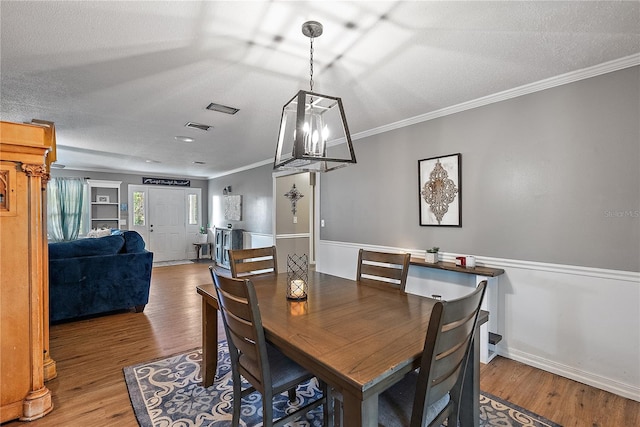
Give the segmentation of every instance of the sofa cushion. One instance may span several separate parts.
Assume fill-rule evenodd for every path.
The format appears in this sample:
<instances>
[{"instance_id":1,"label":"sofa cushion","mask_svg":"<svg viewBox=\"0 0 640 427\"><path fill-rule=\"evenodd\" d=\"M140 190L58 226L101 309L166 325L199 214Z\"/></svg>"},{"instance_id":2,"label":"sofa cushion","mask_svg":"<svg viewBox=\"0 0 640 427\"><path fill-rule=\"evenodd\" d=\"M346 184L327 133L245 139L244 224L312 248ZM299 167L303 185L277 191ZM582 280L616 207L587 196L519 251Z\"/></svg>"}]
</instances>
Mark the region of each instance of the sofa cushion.
<instances>
[{"instance_id":1,"label":"sofa cushion","mask_svg":"<svg viewBox=\"0 0 640 427\"><path fill-rule=\"evenodd\" d=\"M125 231L121 234L124 236L125 243L122 252L131 253L139 253L145 251L145 243L141 235L134 231Z\"/></svg>"},{"instance_id":2,"label":"sofa cushion","mask_svg":"<svg viewBox=\"0 0 640 427\"><path fill-rule=\"evenodd\" d=\"M60 259L82 257L87 256L114 255L120 252L124 245L125 239L121 236L104 236L106 237L81 239L73 241L65 242L51 243L48 245L49 249L49 259Z\"/></svg>"}]
</instances>

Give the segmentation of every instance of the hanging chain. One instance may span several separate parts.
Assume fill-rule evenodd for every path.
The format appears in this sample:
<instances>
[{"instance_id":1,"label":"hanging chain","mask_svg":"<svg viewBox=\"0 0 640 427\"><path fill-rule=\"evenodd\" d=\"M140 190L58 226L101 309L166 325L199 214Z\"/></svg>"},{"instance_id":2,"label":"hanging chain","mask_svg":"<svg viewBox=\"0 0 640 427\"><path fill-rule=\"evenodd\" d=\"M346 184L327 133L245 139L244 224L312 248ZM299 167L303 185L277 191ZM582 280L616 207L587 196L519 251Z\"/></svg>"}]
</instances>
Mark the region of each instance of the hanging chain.
<instances>
[{"instance_id":1,"label":"hanging chain","mask_svg":"<svg viewBox=\"0 0 640 427\"><path fill-rule=\"evenodd\" d=\"M313 45L314 37L310 37L310 92L313 92L313 82L314 84L313 77Z\"/></svg>"}]
</instances>

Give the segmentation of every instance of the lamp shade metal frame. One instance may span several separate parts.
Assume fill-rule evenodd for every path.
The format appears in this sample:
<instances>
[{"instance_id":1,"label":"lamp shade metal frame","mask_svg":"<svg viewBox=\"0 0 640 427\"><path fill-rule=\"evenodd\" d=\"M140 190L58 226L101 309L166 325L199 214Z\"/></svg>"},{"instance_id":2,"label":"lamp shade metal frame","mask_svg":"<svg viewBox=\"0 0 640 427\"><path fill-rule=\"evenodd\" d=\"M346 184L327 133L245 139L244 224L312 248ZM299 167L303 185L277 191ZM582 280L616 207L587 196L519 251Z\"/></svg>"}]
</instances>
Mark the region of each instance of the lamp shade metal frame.
<instances>
[{"instance_id":1,"label":"lamp shade metal frame","mask_svg":"<svg viewBox=\"0 0 640 427\"><path fill-rule=\"evenodd\" d=\"M307 91L301 90L283 107L274 163L274 169L285 169L314 172L325 172L356 163L355 154L342 102L340 98ZM326 134L328 127L311 131L311 126L315 126L318 122L322 124L322 117L332 111L334 119L330 132L335 132L337 128L342 128L341 136L329 139ZM346 144L346 148L336 149L342 143ZM335 122L339 117L340 125ZM336 156L336 152L342 155Z\"/></svg>"}]
</instances>

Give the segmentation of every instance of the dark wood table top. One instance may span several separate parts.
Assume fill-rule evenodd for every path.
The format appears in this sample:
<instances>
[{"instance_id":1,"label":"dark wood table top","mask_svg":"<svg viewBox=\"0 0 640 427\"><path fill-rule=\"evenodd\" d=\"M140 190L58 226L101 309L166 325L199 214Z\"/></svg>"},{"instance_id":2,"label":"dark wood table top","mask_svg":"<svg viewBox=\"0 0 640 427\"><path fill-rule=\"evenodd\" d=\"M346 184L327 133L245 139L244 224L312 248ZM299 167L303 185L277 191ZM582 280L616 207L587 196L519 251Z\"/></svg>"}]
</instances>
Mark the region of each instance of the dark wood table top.
<instances>
[{"instance_id":1,"label":"dark wood table top","mask_svg":"<svg viewBox=\"0 0 640 427\"><path fill-rule=\"evenodd\" d=\"M256 289L266 338L295 360L342 392L348 390L361 399L371 393L376 393L388 387L388 380L395 382L405 373L418 366L420 355L423 349L427 326L435 300L405 293L392 289L387 290L360 285L355 281L319 273L310 273L308 299L304 303L286 300L286 274L281 274L276 278L267 276L252 279ZM204 285L199 287L198 293L206 292L215 296L213 285Z\"/></svg>"},{"instance_id":2,"label":"dark wood table top","mask_svg":"<svg viewBox=\"0 0 640 427\"><path fill-rule=\"evenodd\" d=\"M278 276L268 275L251 279L255 286L266 338L294 360L322 379L343 396L344 424L350 426L378 426L377 402L379 394L418 366L425 339L427 327L435 300L384 287L361 285L356 281L320 273L310 273L308 300L300 302L286 300L287 275L282 273ZM477 425L478 409L473 403L479 400L478 382L463 395L463 407L468 408L466 419L461 425ZM206 307L218 308L214 286L208 283L197 287L197 291L203 298ZM214 342L208 343L215 331L207 333L205 324L203 347L209 348L205 369L215 371ZM478 377L477 357L467 366L469 377ZM208 322L214 327L215 315L210 313ZM480 322L485 322L488 314L483 311ZM209 381L214 381L211 373Z\"/></svg>"}]
</instances>

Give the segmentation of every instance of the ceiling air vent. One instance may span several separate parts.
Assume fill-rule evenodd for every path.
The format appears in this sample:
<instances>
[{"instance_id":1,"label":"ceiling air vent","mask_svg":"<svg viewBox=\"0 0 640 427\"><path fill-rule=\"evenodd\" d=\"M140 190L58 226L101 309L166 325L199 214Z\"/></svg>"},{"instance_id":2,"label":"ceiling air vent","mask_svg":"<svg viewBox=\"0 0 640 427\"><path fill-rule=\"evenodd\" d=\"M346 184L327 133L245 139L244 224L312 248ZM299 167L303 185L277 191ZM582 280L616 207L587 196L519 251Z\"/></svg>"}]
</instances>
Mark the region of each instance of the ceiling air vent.
<instances>
[{"instance_id":1,"label":"ceiling air vent","mask_svg":"<svg viewBox=\"0 0 640 427\"><path fill-rule=\"evenodd\" d=\"M185 125L185 127L196 129L204 131L209 131L212 127L213 126L198 123L192 122L187 122Z\"/></svg>"},{"instance_id":2,"label":"ceiling air vent","mask_svg":"<svg viewBox=\"0 0 640 427\"><path fill-rule=\"evenodd\" d=\"M212 111L215 111L232 115L237 113L240 110L237 108L231 107L219 104L213 103L211 103L205 108Z\"/></svg>"}]
</instances>

